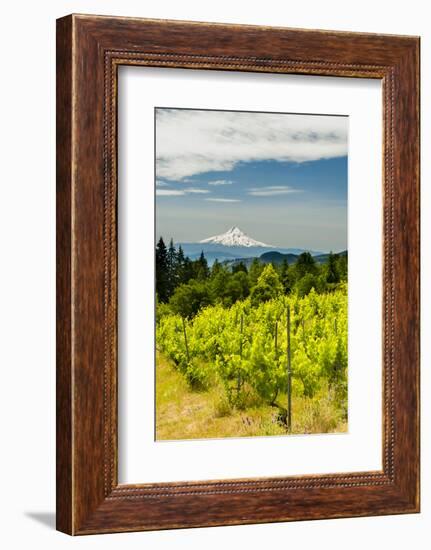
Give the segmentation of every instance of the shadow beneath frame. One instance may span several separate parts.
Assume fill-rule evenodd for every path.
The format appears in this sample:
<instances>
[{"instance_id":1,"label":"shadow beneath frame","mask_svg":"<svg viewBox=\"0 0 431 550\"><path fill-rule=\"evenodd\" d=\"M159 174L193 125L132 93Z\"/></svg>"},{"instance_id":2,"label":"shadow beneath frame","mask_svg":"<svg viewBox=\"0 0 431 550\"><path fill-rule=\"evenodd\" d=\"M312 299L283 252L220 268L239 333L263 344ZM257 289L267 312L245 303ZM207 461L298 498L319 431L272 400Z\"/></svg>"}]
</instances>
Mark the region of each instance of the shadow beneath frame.
<instances>
[{"instance_id":1,"label":"shadow beneath frame","mask_svg":"<svg viewBox=\"0 0 431 550\"><path fill-rule=\"evenodd\" d=\"M32 519L37 522L53 530L55 529L56 525L56 516L54 512L25 512L25 516Z\"/></svg>"}]
</instances>

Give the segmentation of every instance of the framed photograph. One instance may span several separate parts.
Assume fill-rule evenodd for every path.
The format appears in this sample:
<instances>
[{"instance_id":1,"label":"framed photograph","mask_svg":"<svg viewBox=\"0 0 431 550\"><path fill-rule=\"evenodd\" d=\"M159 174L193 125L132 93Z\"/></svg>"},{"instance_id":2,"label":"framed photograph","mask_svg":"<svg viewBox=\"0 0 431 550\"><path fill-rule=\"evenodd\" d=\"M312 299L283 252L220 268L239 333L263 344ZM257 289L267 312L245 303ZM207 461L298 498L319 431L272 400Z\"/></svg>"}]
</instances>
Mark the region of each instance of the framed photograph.
<instances>
[{"instance_id":1,"label":"framed photograph","mask_svg":"<svg viewBox=\"0 0 431 550\"><path fill-rule=\"evenodd\" d=\"M108 17L72 15L57 20L57 529L72 535L84 534L419 512L419 39L415 37Z\"/></svg>"}]
</instances>

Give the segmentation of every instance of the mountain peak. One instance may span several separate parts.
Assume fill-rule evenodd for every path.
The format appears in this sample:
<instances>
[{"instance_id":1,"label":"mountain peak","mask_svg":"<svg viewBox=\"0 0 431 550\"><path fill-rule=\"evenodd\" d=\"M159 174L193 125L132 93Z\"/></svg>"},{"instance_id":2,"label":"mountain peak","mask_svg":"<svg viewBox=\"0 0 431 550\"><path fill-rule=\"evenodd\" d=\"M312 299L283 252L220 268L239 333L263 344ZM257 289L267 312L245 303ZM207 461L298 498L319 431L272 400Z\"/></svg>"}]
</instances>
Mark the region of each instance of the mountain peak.
<instances>
[{"instance_id":1,"label":"mountain peak","mask_svg":"<svg viewBox=\"0 0 431 550\"><path fill-rule=\"evenodd\" d=\"M232 226L226 233L227 234L244 235L246 234L240 230L242 229L236 226Z\"/></svg>"},{"instance_id":2,"label":"mountain peak","mask_svg":"<svg viewBox=\"0 0 431 550\"><path fill-rule=\"evenodd\" d=\"M232 226L229 230L222 234L211 237L200 241L200 243L207 243L220 244L226 246L258 247L273 248L272 245L268 245L264 243L255 240L246 235L238 226Z\"/></svg>"}]
</instances>

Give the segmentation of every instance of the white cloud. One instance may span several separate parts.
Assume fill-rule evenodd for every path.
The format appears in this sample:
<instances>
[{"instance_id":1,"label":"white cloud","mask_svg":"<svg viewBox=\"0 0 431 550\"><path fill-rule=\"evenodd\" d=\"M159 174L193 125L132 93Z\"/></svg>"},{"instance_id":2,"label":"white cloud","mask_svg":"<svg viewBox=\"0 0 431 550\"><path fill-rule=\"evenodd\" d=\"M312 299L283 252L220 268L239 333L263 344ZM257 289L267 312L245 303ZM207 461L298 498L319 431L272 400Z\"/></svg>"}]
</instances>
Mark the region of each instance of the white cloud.
<instances>
[{"instance_id":1,"label":"white cloud","mask_svg":"<svg viewBox=\"0 0 431 550\"><path fill-rule=\"evenodd\" d=\"M295 189L288 186L268 186L264 187L257 187L248 189L248 194L254 196L271 196L284 195L292 193L302 192L301 190Z\"/></svg>"},{"instance_id":2,"label":"white cloud","mask_svg":"<svg viewBox=\"0 0 431 550\"><path fill-rule=\"evenodd\" d=\"M159 187L164 187L168 186L168 183L160 180L158 179L156 179L156 186Z\"/></svg>"},{"instance_id":3,"label":"white cloud","mask_svg":"<svg viewBox=\"0 0 431 550\"><path fill-rule=\"evenodd\" d=\"M231 171L238 162L246 162L268 160L303 162L343 156L347 154L348 117L214 111L185 110L173 109L156 109L156 168L158 177L174 180L179 180L210 171Z\"/></svg>"},{"instance_id":4,"label":"white cloud","mask_svg":"<svg viewBox=\"0 0 431 550\"><path fill-rule=\"evenodd\" d=\"M221 179L223 180L218 180L210 181L209 180L208 185L214 186L231 185L233 184L233 181L229 180L225 180Z\"/></svg>"},{"instance_id":5,"label":"white cloud","mask_svg":"<svg viewBox=\"0 0 431 550\"><path fill-rule=\"evenodd\" d=\"M239 199L236 199L220 198L207 198L204 200L214 202L232 203L243 202Z\"/></svg>"},{"instance_id":6,"label":"white cloud","mask_svg":"<svg viewBox=\"0 0 431 550\"><path fill-rule=\"evenodd\" d=\"M206 194L210 193L210 191L205 189L197 188L187 188L183 190L185 193Z\"/></svg>"},{"instance_id":7,"label":"white cloud","mask_svg":"<svg viewBox=\"0 0 431 550\"><path fill-rule=\"evenodd\" d=\"M209 194L210 192L209 190L197 188L172 189L167 189L163 188L163 189L156 188L156 196L182 196L190 194Z\"/></svg>"},{"instance_id":8,"label":"white cloud","mask_svg":"<svg viewBox=\"0 0 431 550\"><path fill-rule=\"evenodd\" d=\"M185 195L185 192L183 190L165 189L156 189L156 196L180 196Z\"/></svg>"}]
</instances>

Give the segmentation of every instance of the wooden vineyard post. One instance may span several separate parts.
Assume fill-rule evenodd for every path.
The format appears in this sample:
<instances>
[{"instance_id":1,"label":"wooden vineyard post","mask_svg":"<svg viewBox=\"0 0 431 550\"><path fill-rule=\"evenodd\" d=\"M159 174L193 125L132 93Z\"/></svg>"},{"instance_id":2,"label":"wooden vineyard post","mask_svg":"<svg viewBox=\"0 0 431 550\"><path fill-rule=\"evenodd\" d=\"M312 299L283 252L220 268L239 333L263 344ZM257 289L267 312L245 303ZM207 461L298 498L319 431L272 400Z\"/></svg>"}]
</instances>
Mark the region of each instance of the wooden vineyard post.
<instances>
[{"instance_id":1,"label":"wooden vineyard post","mask_svg":"<svg viewBox=\"0 0 431 550\"><path fill-rule=\"evenodd\" d=\"M243 313L241 313L240 326L240 358L242 361L243 349ZM239 394L241 387L241 374L239 370L238 374L237 383L237 393Z\"/></svg>"},{"instance_id":2,"label":"wooden vineyard post","mask_svg":"<svg viewBox=\"0 0 431 550\"><path fill-rule=\"evenodd\" d=\"M240 343L240 357L242 360L243 350L243 313L241 313L240 328L240 336L241 334Z\"/></svg>"},{"instance_id":3,"label":"wooden vineyard post","mask_svg":"<svg viewBox=\"0 0 431 550\"><path fill-rule=\"evenodd\" d=\"M182 317L182 319L184 338L186 351L187 361L189 364L190 360L189 351L187 338L185 322L184 317Z\"/></svg>"},{"instance_id":4,"label":"wooden vineyard post","mask_svg":"<svg viewBox=\"0 0 431 550\"><path fill-rule=\"evenodd\" d=\"M292 383L291 378L292 374L291 367L291 356L290 323L290 304L287 307L287 321L286 325L287 343L287 350L286 348L287 356L287 397L288 401L287 408L287 426L289 433L291 430L292 410L291 403Z\"/></svg>"},{"instance_id":5,"label":"wooden vineyard post","mask_svg":"<svg viewBox=\"0 0 431 550\"><path fill-rule=\"evenodd\" d=\"M275 353L276 359L278 355L278 321L276 321L275 324L275 335L274 339Z\"/></svg>"}]
</instances>

